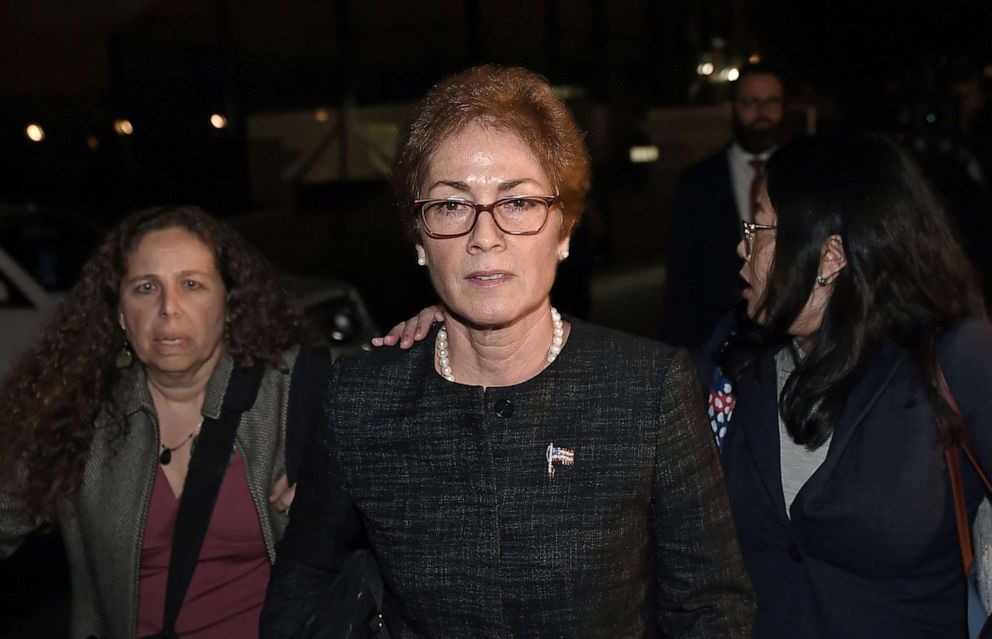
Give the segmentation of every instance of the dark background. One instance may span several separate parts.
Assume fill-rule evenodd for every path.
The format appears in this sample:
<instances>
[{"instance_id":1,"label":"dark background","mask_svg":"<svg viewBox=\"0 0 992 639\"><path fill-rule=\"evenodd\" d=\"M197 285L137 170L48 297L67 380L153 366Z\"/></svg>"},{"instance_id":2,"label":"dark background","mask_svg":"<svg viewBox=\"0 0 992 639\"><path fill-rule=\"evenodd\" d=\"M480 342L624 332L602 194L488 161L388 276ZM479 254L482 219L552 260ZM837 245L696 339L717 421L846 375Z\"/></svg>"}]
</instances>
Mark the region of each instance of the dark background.
<instances>
[{"instance_id":1,"label":"dark background","mask_svg":"<svg viewBox=\"0 0 992 639\"><path fill-rule=\"evenodd\" d=\"M412 251L398 231L384 174L370 180L337 179L294 185L293 197L276 204L259 202L251 188L248 122L258 114L385 104L409 106L443 75L483 62L527 66L575 93L570 102L590 135L598 218L586 227L588 260L573 267L582 276L662 264L668 200L677 168L726 140L722 131L672 150L666 166L631 166L625 159L630 143L652 141L642 124L649 111L721 104L727 85L702 81L696 70L703 58L739 65L755 54L782 68L795 114L814 115L817 130L858 122L886 130L922 128L927 116L940 115L929 127L947 127L949 84L965 70L992 74L992 3L983 0L934 3L774 0L527 0L441 0L403 3L378 0L293 0L276 3L253 0L12 0L0 8L0 202L28 202L75 207L89 218L108 224L136 207L165 202L192 202L229 217L282 269L347 279L363 290L378 324L388 327L430 299L429 287L412 267ZM46 140L34 144L23 133L30 121L44 126ZM113 121L127 117L136 129L131 137L114 134ZM224 113L230 126L218 131L207 123L210 113ZM620 326L648 335L651 323Z\"/></svg>"},{"instance_id":2,"label":"dark background","mask_svg":"<svg viewBox=\"0 0 992 639\"><path fill-rule=\"evenodd\" d=\"M594 163L594 207L561 277L566 304L602 323L653 336L664 271L664 243L671 186L679 167L726 142L725 84L710 82L696 72L701 61L738 65L755 54L783 70L796 131L862 125L889 131L915 148L954 205L974 216L988 216L986 182L963 177L962 149L981 161L989 146L980 129L961 123L959 85L975 77L981 94L992 76L992 3L987 0L941 2L756 0L629 0L443 0L416 2L369 0L174 0L7 0L0 7L0 201L72 208L88 220L107 226L133 208L165 202L192 202L228 218L281 269L347 280L359 287L380 327L389 327L433 298L396 221L385 176L292 183L288 198L264 203L252 191L248 123L265 113L410 104L446 74L483 62L528 66L570 92L569 100L588 136ZM0 569L0 628L10 636L64 634L64 577L46 544L34 541ZM655 165L630 165L626 152L633 143L658 143L663 155ZM24 128L34 121L47 133L40 144L27 140ZM132 121L135 134L121 137L112 126L119 117ZM230 125L220 131L207 124L209 113L223 113ZM702 122L697 128L646 125L657 122Z\"/></svg>"}]
</instances>

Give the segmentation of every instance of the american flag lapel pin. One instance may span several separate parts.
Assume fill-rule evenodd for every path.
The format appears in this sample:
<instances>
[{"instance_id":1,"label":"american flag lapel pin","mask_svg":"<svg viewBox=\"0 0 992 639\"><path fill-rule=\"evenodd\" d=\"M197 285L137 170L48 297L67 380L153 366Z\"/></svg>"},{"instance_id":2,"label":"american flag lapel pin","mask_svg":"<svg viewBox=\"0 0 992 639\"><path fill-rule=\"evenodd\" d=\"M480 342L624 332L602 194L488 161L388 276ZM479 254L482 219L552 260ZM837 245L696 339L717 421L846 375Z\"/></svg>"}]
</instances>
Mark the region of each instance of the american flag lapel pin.
<instances>
[{"instance_id":1,"label":"american flag lapel pin","mask_svg":"<svg viewBox=\"0 0 992 639\"><path fill-rule=\"evenodd\" d=\"M546 450L547 470L549 478L553 478L555 474L555 469L553 464L556 462L566 466L570 466L574 464L574 450L560 447L555 447L553 442L550 442Z\"/></svg>"}]
</instances>

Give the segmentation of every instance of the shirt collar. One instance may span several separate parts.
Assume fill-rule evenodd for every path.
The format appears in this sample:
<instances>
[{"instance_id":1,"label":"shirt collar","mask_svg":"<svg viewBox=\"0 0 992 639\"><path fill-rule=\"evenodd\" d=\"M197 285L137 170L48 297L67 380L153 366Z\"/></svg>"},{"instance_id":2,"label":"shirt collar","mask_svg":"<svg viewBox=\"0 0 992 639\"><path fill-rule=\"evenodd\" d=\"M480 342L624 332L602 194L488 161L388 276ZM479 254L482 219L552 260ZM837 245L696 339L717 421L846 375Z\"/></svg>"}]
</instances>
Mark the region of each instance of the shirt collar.
<instances>
[{"instance_id":1,"label":"shirt collar","mask_svg":"<svg viewBox=\"0 0 992 639\"><path fill-rule=\"evenodd\" d=\"M770 157L777 147L774 147L763 153L755 155L746 151L736 142L730 144L729 153L732 161L745 164L754 157L758 157L763 161L767 161Z\"/></svg>"}]
</instances>

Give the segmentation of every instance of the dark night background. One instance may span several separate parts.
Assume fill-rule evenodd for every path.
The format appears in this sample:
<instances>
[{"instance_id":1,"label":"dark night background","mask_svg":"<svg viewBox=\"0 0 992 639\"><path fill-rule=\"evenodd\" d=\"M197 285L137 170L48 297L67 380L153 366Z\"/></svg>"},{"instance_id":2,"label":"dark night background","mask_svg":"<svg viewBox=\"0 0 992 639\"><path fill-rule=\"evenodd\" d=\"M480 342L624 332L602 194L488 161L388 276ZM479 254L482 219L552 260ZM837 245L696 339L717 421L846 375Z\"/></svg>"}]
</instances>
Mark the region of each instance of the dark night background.
<instances>
[{"instance_id":1,"label":"dark night background","mask_svg":"<svg viewBox=\"0 0 992 639\"><path fill-rule=\"evenodd\" d=\"M722 106L727 84L710 82L696 72L702 61L735 66L755 54L781 68L786 82L794 131L863 126L887 130L914 147L954 205L986 217L986 183L962 178L958 160L962 148L983 162L990 156L992 129L961 121L959 107L969 86L982 98L992 75L992 1L976 0L942 2L755 0L530 0L441 0L403 3L378 0L174 0L6 0L0 7L0 203L31 203L63 209L105 226L136 207L165 202L194 202L228 218L282 270L346 280L358 286L380 327L388 327L431 300L430 290L392 212L384 159L369 151L369 168L348 167L361 137L336 138L331 124L292 148L269 142L251 133L272 114L329 114L333 122L386 109L391 114L363 131L394 136L406 110L432 84L449 73L483 62L529 66L563 89L588 137L594 161L594 205L563 286L594 320L652 337L657 328L669 200L677 169L726 143L730 131ZM65 633L62 609L36 594L51 586L22 580L9 565L0 564L0 637L17 636L28 627L6 620L29 604L57 637ZM632 144L656 144L661 157L653 164L630 164L627 151ZM45 140L31 143L24 131L31 122L44 127ZM133 124L133 136L117 135L113 122L124 117ZM227 117L227 128L210 127L213 112ZM22 566L38 560L30 546L20 554ZM297 156L308 141L311 164ZM59 570L41 562L34 573Z\"/></svg>"}]
</instances>

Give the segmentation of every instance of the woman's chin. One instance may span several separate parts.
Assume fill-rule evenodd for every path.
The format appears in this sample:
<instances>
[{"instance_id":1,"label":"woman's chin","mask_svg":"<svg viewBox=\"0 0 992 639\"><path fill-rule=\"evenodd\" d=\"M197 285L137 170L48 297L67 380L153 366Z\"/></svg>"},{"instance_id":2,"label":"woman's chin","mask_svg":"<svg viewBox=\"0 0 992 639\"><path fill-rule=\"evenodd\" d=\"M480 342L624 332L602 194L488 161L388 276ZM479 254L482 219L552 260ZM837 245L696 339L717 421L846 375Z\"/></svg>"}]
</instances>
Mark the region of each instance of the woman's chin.
<instances>
[{"instance_id":1,"label":"woman's chin","mask_svg":"<svg viewBox=\"0 0 992 639\"><path fill-rule=\"evenodd\" d=\"M748 298L746 306L746 314L749 319L756 324L763 324L765 319L763 314L758 312L757 306L757 302Z\"/></svg>"},{"instance_id":2,"label":"woman's chin","mask_svg":"<svg viewBox=\"0 0 992 639\"><path fill-rule=\"evenodd\" d=\"M524 309L508 308L502 305L484 305L480 306L471 306L463 308L453 308L449 311L454 315L454 319L470 328L477 330L496 330L514 325L527 317L529 313Z\"/></svg>"}]
</instances>

